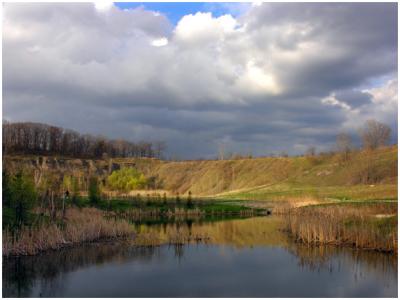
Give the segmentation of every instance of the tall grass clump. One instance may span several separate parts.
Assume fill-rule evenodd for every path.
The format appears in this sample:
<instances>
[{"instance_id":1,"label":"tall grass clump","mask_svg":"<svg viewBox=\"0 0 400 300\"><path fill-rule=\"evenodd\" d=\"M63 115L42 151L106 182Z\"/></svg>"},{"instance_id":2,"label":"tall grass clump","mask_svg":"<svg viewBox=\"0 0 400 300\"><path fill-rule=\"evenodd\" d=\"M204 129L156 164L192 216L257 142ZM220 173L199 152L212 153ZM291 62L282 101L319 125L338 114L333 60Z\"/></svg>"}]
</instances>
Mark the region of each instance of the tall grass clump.
<instances>
[{"instance_id":1,"label":"tall grass clump","mask_svg":"<svg viewBox=\"0 0 400 300\"><path fill-rule=\"evenodd\" d=\"M376 204L357 204L327 205L303 207L290 210L285 219L285 228L296 241L308 244L328 244L383 251L388 252L397 252L397 204L380 203Z\"/></svg>"},{"instance_id":2,"label":"tall grass clump","mask_svg":"<svg viewBox=\"0 0 400 300\"><path fill-rule=\"evenodd\" d=\"M18 255L33 255L45 250L58 249L70 245L106 239L111 239L128 236L133 234L133 228L127 221L118 219L108 219L103 216L103 212L94 208L84 208L80 210L75 208L70 208L66 214L66 219L64 223L44 223L35 227L22 227L16 236L11 230L7 229L3 230L3 256Z\"/></svg>"}]
</instances>

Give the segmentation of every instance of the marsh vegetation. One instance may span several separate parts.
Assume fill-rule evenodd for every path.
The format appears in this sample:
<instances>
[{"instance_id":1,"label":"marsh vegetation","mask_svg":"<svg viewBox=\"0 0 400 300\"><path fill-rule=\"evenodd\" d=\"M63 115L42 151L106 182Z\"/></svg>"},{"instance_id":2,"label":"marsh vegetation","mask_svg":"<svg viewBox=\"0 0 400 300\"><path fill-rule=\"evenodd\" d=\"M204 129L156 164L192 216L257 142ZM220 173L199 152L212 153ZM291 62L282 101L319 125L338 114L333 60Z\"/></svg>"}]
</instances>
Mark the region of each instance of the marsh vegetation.
<instances>
[{"instance_id":1,"label":"marsh vegetation","mask_svg":"<svg viewBox=\"0 0 400 300\"><path fill-rule=\"evenodd\" d=\"M368 203L350 203L332 204L313 206L307 206L289 210L285 218L285 229L296 241L308 244L327 244L339 246L349 246L363 249L384 251L391 252L397 252L397 203Z\"/></svg>"},{"instance_id":2,"label":"marsh vegetation","mask_svg":"<svg viewBox=\"0 0 400 300\"><path fill-rule=\"evenodd\" d=\"M87 242L127 237L133 238L134 231L132 227L126 220L118 219L105 218L103 212L95 208L72 208L67 210L65 218L63 222L51 222L44 220L31 226L21 226L18 231L14 231L10 228L3 229L3 256L33 255L43 251L54 250Z\"/></svg>"}]
</instances>

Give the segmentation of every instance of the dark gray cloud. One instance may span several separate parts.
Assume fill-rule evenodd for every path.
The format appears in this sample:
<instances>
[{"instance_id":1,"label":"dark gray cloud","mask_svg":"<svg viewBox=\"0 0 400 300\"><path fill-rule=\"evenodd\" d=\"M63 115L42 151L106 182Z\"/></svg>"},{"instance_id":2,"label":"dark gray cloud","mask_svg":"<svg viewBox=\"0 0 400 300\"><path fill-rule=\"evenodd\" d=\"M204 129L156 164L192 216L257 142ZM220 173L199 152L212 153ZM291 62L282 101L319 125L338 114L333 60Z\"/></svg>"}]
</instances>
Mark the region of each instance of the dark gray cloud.
<instances>
[{"instance_id":1,"label":"dark gray cloud","mask_svg":"<svg viewBox=\"0 0 400 300\"><path fill-rule=\"evenodd\" d=\"M342 90L344 91L340 91L336 94L336 98L340 101L347 104L348 105L353 108L356 108L365 105L371 104L373 96L369 93L360 91L352 90Z\"/></svg>"},{"instance_id":2,"label":"dark gray cloud","mask_svg":"<svg viewBox=\"0 0 400 300\"><path fill-rule=\"evenodd\" d=\"M354 132L369 118L375 118L397 128L397 3L273 3L256 6L235 6L236 11L246 11L237 17L226 15L215 19L209 12L185 16L174 27L164 15L140 8L126 11L113 7L99 11L93 4L7 3L4 7L3 30L3 117L11 120L47 122L84 132L138 140L146 139L167 141L170 154L175 154L181 157L211 157L215 155L219 144L224 143L229 151L259 155L285 150L292 154L301 152L313 144L323 151L333 145L337 131Z\"/></svg>"}]
</instances>

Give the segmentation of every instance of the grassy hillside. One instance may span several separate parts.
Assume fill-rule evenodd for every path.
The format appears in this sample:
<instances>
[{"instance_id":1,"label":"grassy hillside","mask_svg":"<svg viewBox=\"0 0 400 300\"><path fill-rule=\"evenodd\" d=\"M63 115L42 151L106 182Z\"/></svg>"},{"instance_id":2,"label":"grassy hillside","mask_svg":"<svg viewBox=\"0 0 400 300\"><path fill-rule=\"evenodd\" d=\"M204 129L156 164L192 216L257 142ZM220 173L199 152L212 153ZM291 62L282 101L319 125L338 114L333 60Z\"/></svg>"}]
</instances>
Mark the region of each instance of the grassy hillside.
<instances>
[{"instance_id":1,"label":"grassy hillside","mask_svg":"<svg viewBox=\"0 0 400 300\"><path fill-rule=\"evenodd\" d=\"M325 197L388 198L397 198L397 147L387 147L371 152L354 152L348 161L342 161L339 155L310 157L268 158L262 158L235 160L211 161L159 162L151 164L151 168L143 166L142 170L149 175L157 177L163 188L183 193L191 190L193 194L210 195L234 195L238 198L260 199L266 196L278 196L287 194L298 195L313 195Z\"/></svg>"},{"instance_id":2,"label":"grassy hillside","mask_svg":"<svg viewBox=\"0 0 400 300\"><path fill-rule=\"evenodd\" d=\"M12 169L20 167L29 168L39 177L43 174L69 174L80 178L83 183L90 174L95 174L103 179L116 169L126 166L137 168L148 177L152 177L158 188L174 193L186 194L189 190L195 195L216 195L227 198L260 199L273 199L287 197L304 196L361 199L397 199L397 146L391 146L369 152L359 151L352 153L347 161L343 161L339 155L322 155L311 157L293 157L261 158L230 160L187 161L175 162L152 159L130 159L124 158L118 159L100 160L57 158L20 157L14 156L5 158L5 165Z\"/></svg>"}]
</instances>

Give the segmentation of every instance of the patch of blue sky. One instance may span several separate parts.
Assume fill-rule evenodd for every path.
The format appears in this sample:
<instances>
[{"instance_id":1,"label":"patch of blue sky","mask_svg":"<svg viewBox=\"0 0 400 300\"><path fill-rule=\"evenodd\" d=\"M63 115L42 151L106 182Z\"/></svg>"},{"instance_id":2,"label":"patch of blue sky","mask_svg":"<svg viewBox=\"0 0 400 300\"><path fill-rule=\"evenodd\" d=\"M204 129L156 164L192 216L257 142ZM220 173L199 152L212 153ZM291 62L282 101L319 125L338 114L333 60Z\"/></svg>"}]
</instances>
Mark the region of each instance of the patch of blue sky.
<instances>
[{"instance_id":1,"label":"patch of blue sky","mask_svg":"<svg viewBox=\"0 0 400 300\"><path fill-rule=\"evenodd\" d=\"M392 74L387 74L377 77L374 78L370 80L369 81L368 83L369 87L380 87L384 85L390 80L394 79L397 77L397 73L390 73Z\"/></svg>"},{"instance_id":2,"label":"patch of blue sky","mask_svg":"<svg viewBox=\"0 0 400 300\"><path fill-rule=\"evenodd\" d=\"M378 76L371 78L368 79L359 86L356 87L357 90L362 90L376 88L382 87L388 83L388 81L393 80L396 78L397 78L397 73L395 72L391 73Z\"/></svg>"},{"instance_id":3,"label":"patch of blue sky","mask_svg":"<svg viewBox=\"0 0 400 300\"><path fill-rule=\"evenodd\" d=\"M211 12L213 16L218 17L227 14L229 14L236 17L246 12L251 5L250 3L240 3L236 2L232 3L226 2L115 2L114 4L121 9L134 9L138 7L142 7L145 9L159 12L165 15L173 24L177 24L182 17L189 14L195 14L198 12Z\"/></svg>"}]
</instances>

